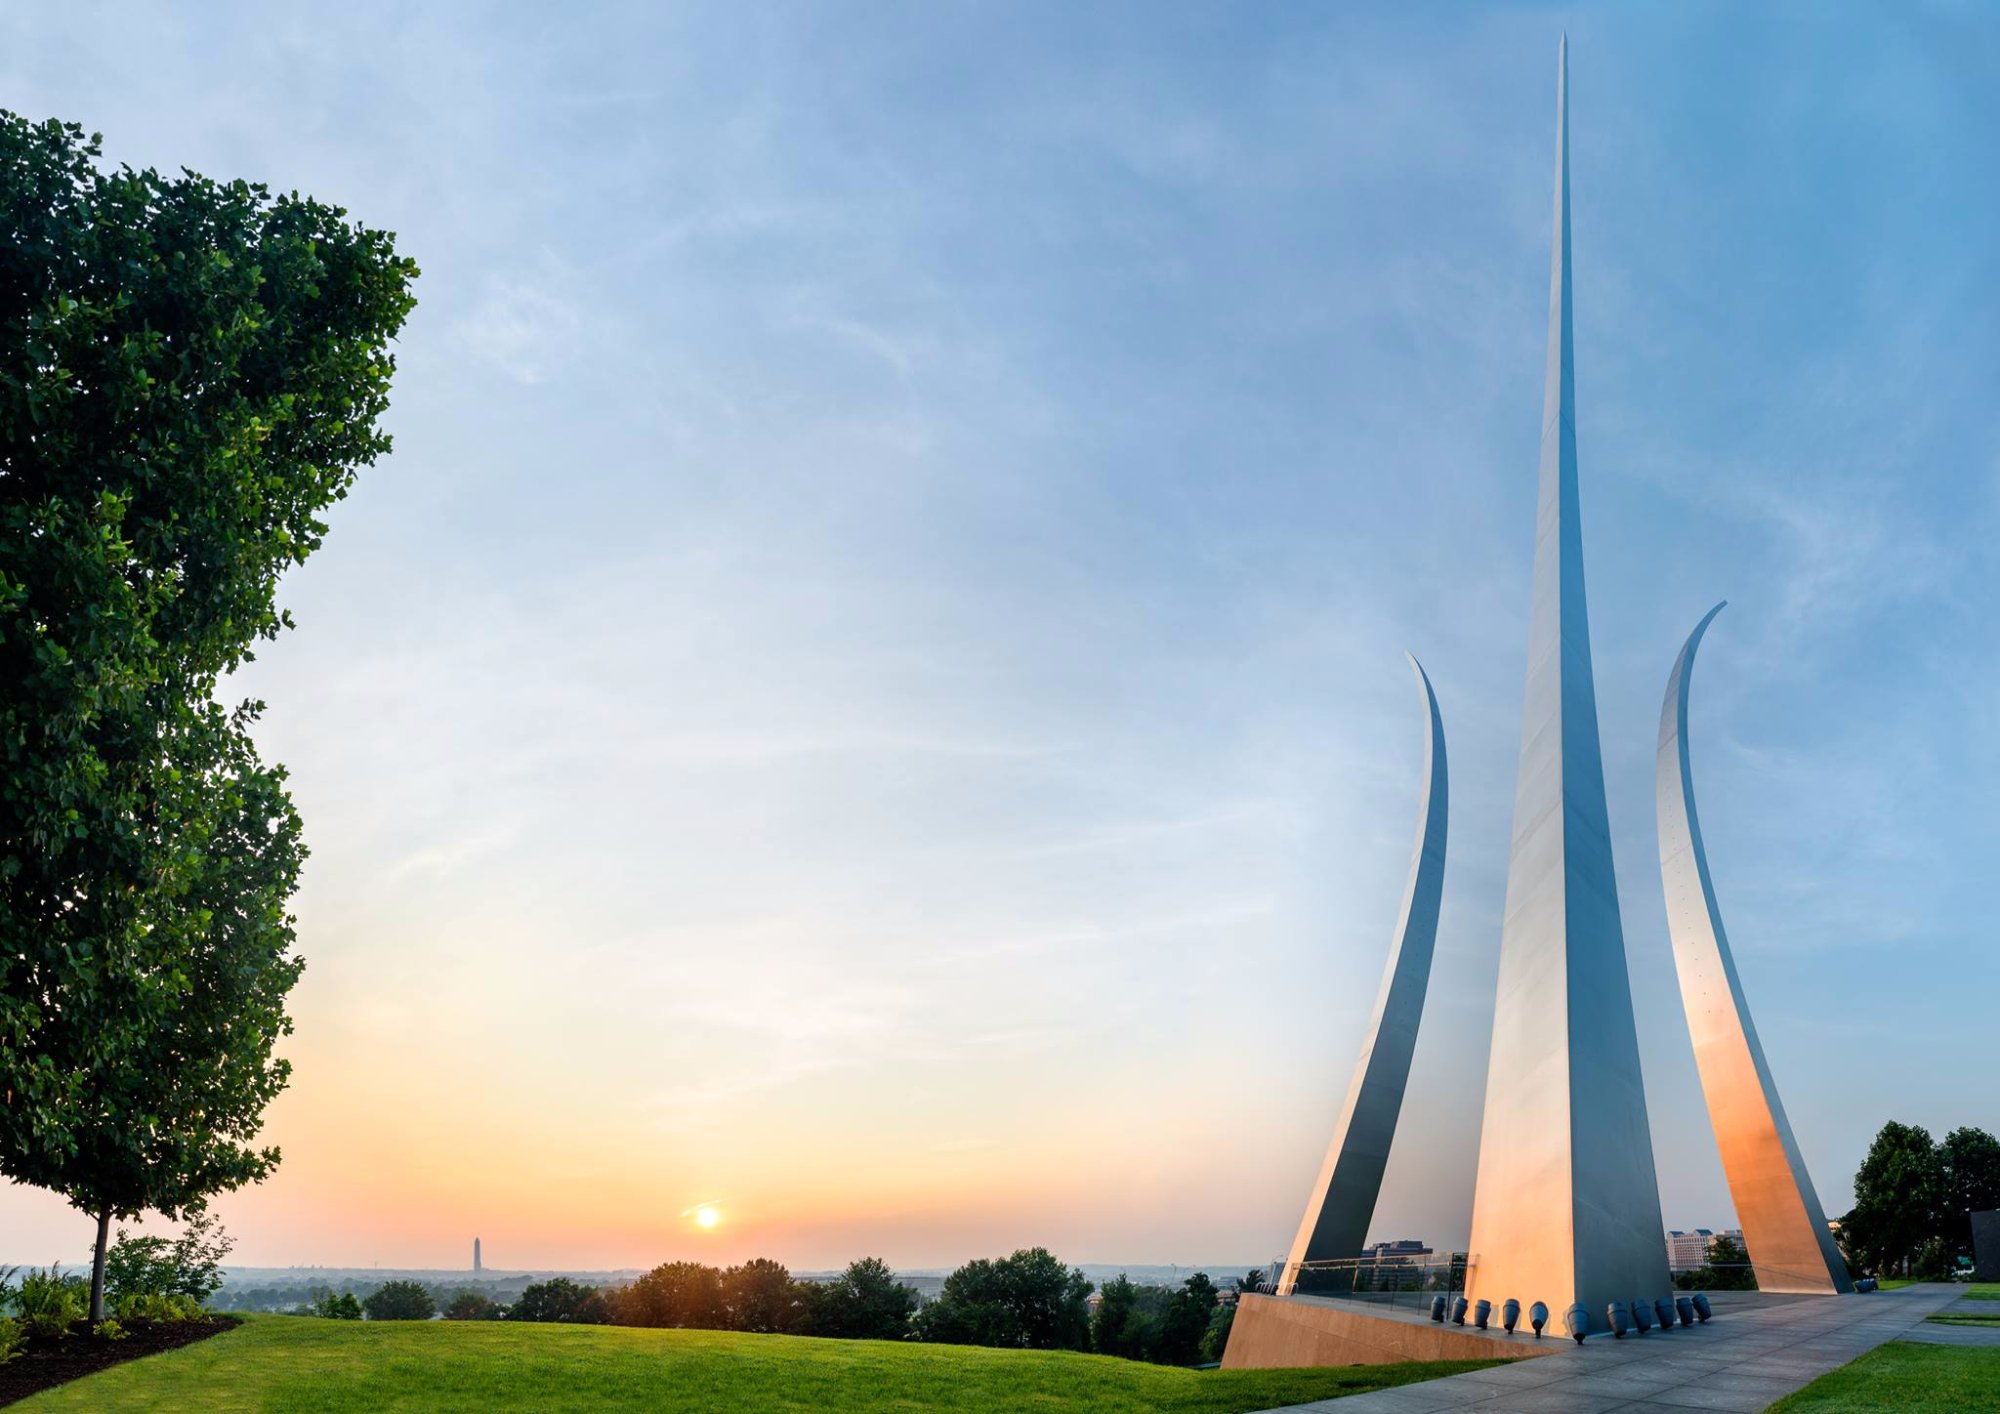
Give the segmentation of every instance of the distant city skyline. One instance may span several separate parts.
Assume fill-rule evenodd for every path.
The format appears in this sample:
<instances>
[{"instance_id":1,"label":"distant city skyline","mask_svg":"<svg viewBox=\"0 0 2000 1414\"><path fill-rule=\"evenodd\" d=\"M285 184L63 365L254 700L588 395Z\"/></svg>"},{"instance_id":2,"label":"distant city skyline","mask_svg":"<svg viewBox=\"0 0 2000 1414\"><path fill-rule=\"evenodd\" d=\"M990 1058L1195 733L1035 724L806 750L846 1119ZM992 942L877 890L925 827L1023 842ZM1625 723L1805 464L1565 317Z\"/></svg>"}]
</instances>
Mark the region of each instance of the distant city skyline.
<instances>
[{"instance_id":1,"label":"distant city skyline","mask_svg":"<svg viewBox=\"0 0 2000 1414\"><path fill-rule=\"evenodd\" d=\"M1566 28L1574 67L1577 389L1605 782L1664 1226L1736 1225L1677 998L1655 842L1653 770L1661 685L1694 618L1729 598L1701 653L1700 818L1761 1040L1828 1218L1882 1122L1996 1128L1982 997L2000 994L1989 907L2000 760L2000 408L1990 391L2000 352L2000 188L1978 180L2000 103L1989 73L2000 14L1944 7L1325 7L805 5L271 6L215 4L13 7L0 16L6 106L103 132L107 159L303 190L390 230L423 269L387 419L398 445L333 512L326 546L280 588L296 623L230 686L266 700L259 749L287 766L307 838L290 1088L269 1110L277 1174L215 1203L244 1263L455 1267L486 1230L513 1270L645 1268L674 1257L830 1270L865 1254L928 1270L1042 1244L1070 1262L1283 1254L1367 1024L1403 884L1423 743L1400 653L1423 659L1451 733L1453 843L1422 1030L1371 1236L1466 1247L1498 959L1522 700L1548 273L1549 53ZM92 1225L47 1193L0 1190L0 1259L80 1263Z\"/></svg>"}]
</instances>

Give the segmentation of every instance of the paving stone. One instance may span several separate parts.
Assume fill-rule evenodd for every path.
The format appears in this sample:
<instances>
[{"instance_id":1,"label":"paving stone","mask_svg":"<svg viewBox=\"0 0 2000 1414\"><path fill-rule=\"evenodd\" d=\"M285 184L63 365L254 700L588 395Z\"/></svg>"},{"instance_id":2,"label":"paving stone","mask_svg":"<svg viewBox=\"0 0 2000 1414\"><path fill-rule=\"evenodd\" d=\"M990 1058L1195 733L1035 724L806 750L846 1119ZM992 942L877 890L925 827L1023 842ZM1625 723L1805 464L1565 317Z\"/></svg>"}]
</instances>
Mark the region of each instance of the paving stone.
<instances>
[{"instance_id":1,"label":"paving stone","mask_svg":"<svg viewBox=\"0 0 2000 1414\"><path fill-rule=\"evenodd\" d=\"M1708 1325L1616 1341L1596 1337L1579 1347L1566 1343L1546 1357L1486 1371L1301 1407L1283 1414L1439 1414L1465 1409L1480 1414L1538 1411L1542 1414L1682 1414L1689 1410L1758 1411L1821 1375L1895 1338L2000 1348L2000 1329L1927 1324L1923 1318L1958 1301L1951 1287L1935 1284L1888 1293L1838 1298L1804 1298L1760 1304L1754 1297L1740 1298Z\"/></svg>"}]
</instances>

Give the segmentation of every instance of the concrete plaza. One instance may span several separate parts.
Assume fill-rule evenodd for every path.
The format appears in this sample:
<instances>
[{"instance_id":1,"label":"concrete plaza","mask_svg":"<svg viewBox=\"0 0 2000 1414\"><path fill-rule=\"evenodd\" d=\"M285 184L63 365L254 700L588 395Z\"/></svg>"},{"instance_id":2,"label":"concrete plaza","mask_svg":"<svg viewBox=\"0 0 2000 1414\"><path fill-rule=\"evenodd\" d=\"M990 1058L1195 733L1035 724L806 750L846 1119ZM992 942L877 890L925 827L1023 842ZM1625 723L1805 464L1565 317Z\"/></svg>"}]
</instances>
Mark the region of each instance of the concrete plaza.
<instances>
[{"instance_id":1,"label":"concrete plaza","mask_svg":"<svg viewBox=\"0 0 2000 1414\"><path fill-rule=\"evenodd\" d=\"M1621 1339L1595 1336L1580 1346L1564 1339L1557 1353L1458 1376L1340 1399L1290 1406L1282 1414L1438 1414L1448 1411L1534 1411L1538 1414L1681 1414L1689 1410L1756 1411L1894 1338L1934 1339L1951 1331L1950 1343L1982 1344L1987 1333L1924 1323L1927 1317L1955 1305L1964 1288L1940 1283L1858 1296L1718 1299L1716 1319L1707 1324Z\"/></svg>"}]
</instances>

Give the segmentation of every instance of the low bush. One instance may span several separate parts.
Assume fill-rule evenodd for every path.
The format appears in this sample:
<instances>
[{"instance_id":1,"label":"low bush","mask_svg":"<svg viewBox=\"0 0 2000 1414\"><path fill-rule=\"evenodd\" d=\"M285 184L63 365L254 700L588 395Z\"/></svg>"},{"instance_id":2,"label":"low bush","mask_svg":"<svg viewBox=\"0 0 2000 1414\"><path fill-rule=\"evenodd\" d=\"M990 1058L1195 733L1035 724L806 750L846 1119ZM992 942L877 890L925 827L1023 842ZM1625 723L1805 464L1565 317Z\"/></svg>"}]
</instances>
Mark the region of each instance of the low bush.
<instances>
[{"instance_id":1,"label":"low bush","mask_svg":"<svg viewBox=\"0 0 2000 1414\"><path fill-rule=\"evenodd\" d=\"M0 1317L0 1364L4 1364L19 1355L26 1341L26 1333L19 1320L11 1317Z\"/></svg>"},{"instance_id":2,"label":"low bush","mask_svg":"<svg viewBox=\"0 0 2000 1414\"><path fill-rule=\"evenodd\" d=\"M306 1314L325 1319L360 1321L363 1316L362 1306L352 1292L333 1293L328 1292L306 1309Z\"/></svg>"},{"instance_id":3,"label":"low bush","mask_svg":"<svg viewBox=\"0 0 2000 1414\"><path fill-rule=\"evenodd\" d=\"M111 1316L120 1321L142 1320L171 1322L200 1319L205 1313L199 1302L184 1293L142 1292L121 1293L110 1301Z\"/></svg>"},{"instance_id":4,"label":"low bush","mask_svg":"<svg viewBox=\"0 0 2000 1414\"><path fill-rule=\"evenodd\" d=\"M91 1331L95 1338L106 1341L118 1341L127 1338L128 1333L116 1318L109 1318L96 1322Z\"/></svg>"},{"instance_id":5,"label":"low bush","mask_svg":"<svg viewBox=\"0 0 2000 1414\"><path fill-rule=\"evenodd\" d=\"M29 1271L22 1279L13 1299L21 1324L31 1336L57 1340L67 1335L71 1326L84 1318L88 1310L88 1293L80 1278L63 1274L56 1266L43 1271Z\"/></svg>"},{"instance_id":6,"label":"low bush","mask_svg":"<svg viewBox=\"0 0 2000 1414\"><path fill-rule=\"evenodd\" d=\"M132 1237L121 1228L107 1252L105 1266L106 1289L114 1298L141 1295L184 1295L198 1306L207 1300L222 1284L221 1262L234 1245L216 1218L203 1208L191 1209L179 1236L171 1240L156 1236Z\"/></svg>"}]
</instances>

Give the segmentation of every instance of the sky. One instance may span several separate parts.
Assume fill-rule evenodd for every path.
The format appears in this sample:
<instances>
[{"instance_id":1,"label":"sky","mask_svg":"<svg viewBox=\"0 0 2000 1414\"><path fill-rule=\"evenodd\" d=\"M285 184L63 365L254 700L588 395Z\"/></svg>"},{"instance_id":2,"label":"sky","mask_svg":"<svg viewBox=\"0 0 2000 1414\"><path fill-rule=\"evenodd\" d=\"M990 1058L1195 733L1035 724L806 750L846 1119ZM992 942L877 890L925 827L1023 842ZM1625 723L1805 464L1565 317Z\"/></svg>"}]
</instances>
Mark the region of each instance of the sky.
<instances>
[{"instance_id":1,"label":"sky","mask_svg":"<svg viewBox=\"0 0 2000 1414\"><path fill-rule=\"evenodd\" d=\"M300 189L391 231L422 269L387 422L397 446L332 514L326 545L281 588L297 626L230 685L269 703L259 743L288 767L312 852L301 894L292 1085L268 1113L280 1171L218 1204L243 1263L465 1267L478 1234L490 1269L642 1267L673 1258L940 1266L1042 1243L1073 1262L1262 1262L1287 1245L1346 1089L1400 905L1419 800L1424 720L1404 650L1431 672L1450 744L1451 838L1429 1005L1373 1235L1464 1243L1484 1086L1523 684L1545 339L1556 38L1570 34L1579 462L1607 790L1665 1222L1734 1225L1679 1006L1657 864L1652 771L1661 693L1682 639L1723 598L1692 686L1695 777L1720 904L1766 1052L1828 1213L1883 1121L2000 1129L1993 1061L2000 633L1991 609L2000 518L2000 191L1990 179L2000 17L1979 5L887 4L277 4L207 1L0 8L0 90L9 109L101 130L108 160ZM44 1193L2 1188L0 1257L84 1261L91 1224Z\"/></svg>"}]
</instances>

